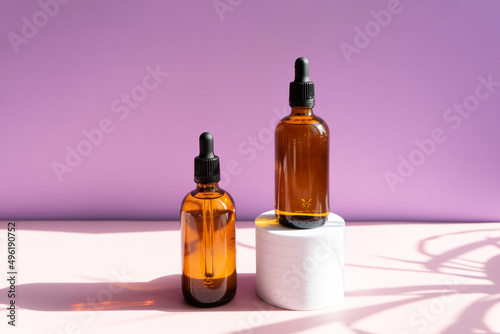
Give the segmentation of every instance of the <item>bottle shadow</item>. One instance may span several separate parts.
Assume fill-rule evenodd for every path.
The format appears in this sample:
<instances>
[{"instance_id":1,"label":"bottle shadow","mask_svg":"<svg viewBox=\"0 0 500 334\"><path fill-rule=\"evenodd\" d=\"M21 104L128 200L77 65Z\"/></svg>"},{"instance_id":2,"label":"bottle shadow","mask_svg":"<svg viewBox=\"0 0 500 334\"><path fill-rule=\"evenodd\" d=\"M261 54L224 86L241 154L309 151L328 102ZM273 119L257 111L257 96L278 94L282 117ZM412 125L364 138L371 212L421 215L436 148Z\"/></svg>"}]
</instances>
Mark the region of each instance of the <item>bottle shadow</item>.
<instances>
[{"instance_id":1,"label":"bottle shadow","mask_svg":"<svg viewBox=\"0 0 500 334\"><path fill-rule=\"evenodd\" d=\"M161 277L148 282L113 282L91 283L37 283L21 284L16 286L17 307L39 311L61 312L74 311L147 310L155 310L169 312L188 312L193 311L200 312L222 311L226 310L235 311L252 311L256 309L256 305L263 303L255 293L255 273L243 273L238 275L237 293L234 299L229 303L216 308L200 308L187 304L183 299L181 287L181 275L177 274ZM9 304L7 297L9 288L0 290L0 304ZM266 309L273 310L282 310L266 304Z\"/></svg>"}]
</instances>

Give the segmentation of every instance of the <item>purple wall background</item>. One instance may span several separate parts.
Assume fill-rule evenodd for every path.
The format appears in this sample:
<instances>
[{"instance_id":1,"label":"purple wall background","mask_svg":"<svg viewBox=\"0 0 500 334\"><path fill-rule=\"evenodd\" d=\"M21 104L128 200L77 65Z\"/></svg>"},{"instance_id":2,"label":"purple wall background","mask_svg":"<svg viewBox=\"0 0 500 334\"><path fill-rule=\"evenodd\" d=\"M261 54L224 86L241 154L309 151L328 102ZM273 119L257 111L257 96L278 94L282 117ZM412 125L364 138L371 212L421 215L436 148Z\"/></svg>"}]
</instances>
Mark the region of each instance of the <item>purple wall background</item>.
<instances>
[{"instance_id":1,"label":"purple wall background","mask_svg":"<svg viewBox=\"0 0 500 334\"><path fill-rule=\"evenodd\" d=\"M482 80L500 81L500 1L469 1L373 1L250 1L246 0L196 1L71 1L54 7L55 0L43 0L53 17L43 14L39 1L2 2L0 6L0 191L0 219L177 219L181 198L193 188L193 159L197 152L197 138L202 131L211 131L215 138L216 152L221 158L225 189L233 195L240 219L249 219L274 207L274 148L270 133L277 121L276 114L287 112L288 84L293 78L293 61L303 55L311 61L311 78L316 84L316 113L327 121L331 130L331 210L350 220L500 220L500 115L500 86L480 87ZM107 118L113 131L98 139L91 152L59 180L52 166L55 161L66 165L67 145L75 150L85 137L81 131L95 129ZM414 141L428 139L437 127L447 139L422 158ZM401 181L390 186L385 173L398 173L399 156L420 164L412 170L402 170ZM394 12L389 23L376 23L372 12L389 8ZM132 94L140 101L144 92L148 95L126 114L122 94ZM158 82L146 77L147 92L142 87L148 68L170 73ZM453 111L453 105L465 103L471 112L466 119ZM369 42L361 37L355 40L356 26L372 35ZM343 51L347 44L359 48L348 57ZM38 31L30 30L24 18L39 25Z\"/></svg>"}]
</instances>

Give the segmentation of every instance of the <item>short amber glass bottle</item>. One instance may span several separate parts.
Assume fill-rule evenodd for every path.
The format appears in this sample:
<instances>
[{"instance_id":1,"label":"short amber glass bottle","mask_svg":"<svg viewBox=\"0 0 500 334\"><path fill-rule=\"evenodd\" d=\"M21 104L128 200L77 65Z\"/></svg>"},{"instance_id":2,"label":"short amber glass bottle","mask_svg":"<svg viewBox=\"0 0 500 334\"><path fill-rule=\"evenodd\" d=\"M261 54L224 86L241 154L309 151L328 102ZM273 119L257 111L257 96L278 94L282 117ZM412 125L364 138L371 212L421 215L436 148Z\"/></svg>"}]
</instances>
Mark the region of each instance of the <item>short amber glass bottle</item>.
<instances>
[{"instance_id":1,"label":"short amber glass bottle","mask_svg":"<svg viewBox=\"0 0 500 334\"><path fill-rule=\"evenodd\" d=\"M182 290L185 300L190 304L201 307L210 307L222 305L232 300L235 295L237 286L236 267L235 221L235 210L232 198L228 193L218 187L220 177L219 158L213 154L213 140L211 134L203 133L200 137L200 156L195 158L195 180L197 187L184 198L181 209L181 233L183 257L182 266L183 270L182 279Z\"/></svg>"},{"instance_id":2,"label":"short amber glass bottle","mask_svg":"<svg viewBox=\"0 0 500 334\"><path fill-rule=\"evenodd\" d=\"M290 98L291 114L282 119L277 125L275 133L275 209L278 220L283 226L299 228L313 228L322 226L325 222L329 213L329 130L327 124L313 113L314 99L314 85L309 79L308 72L308 61L304 58L297 58L295 65L295 81L290 83Z\"/></svg>"}]
</instances>

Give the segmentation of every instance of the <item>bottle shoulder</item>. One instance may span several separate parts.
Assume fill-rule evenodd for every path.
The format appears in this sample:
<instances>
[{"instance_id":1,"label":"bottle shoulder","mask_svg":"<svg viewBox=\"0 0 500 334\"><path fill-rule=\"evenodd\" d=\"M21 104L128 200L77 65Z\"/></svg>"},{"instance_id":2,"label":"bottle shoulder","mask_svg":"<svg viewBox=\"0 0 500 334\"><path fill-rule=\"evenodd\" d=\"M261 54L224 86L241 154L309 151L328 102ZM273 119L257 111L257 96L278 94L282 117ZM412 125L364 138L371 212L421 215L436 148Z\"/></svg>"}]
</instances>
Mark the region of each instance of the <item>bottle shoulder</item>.
<instances>
[{"instance_id":1,"label":"bottle shoulder","mask_svg":"<svg viewBox=\"0 0 500 334\"><path fill-rule=\"evenodd\" d=\"M224 194L222 197L224 197L224 201L228 201L232 203L234 207L234 202L233 198L228 192L223 189L220 190L225 193Z\"/></svg>"},{"instance_id":2,"label":"bottle shoulder","mask_svg":"<svg viewBox=\"0 0 500 334\"><path fill-rule=\"evenodd\" d=\"M277 125L277 128L289 125L309 125L320 128L324 128L328 131L328 126L326 122L320 117L315 115L305 116L307 115L288 115L280 120Z\"/></svg>"},{"instance_id":3,"label":"bottle shoulder","mask_svg":"<svg viewBox=\"0 0 500 334\"><path fill-rule=\"evenodd\" d=\"M208 202L212 205L213 209L226 210L234 210L234 203L231 195L222 189L218 189L220 190L216 192L198 192L194 190L186 195L182 203L181 211L187 211L200 208Z\"/></svg>"}]
</instances>

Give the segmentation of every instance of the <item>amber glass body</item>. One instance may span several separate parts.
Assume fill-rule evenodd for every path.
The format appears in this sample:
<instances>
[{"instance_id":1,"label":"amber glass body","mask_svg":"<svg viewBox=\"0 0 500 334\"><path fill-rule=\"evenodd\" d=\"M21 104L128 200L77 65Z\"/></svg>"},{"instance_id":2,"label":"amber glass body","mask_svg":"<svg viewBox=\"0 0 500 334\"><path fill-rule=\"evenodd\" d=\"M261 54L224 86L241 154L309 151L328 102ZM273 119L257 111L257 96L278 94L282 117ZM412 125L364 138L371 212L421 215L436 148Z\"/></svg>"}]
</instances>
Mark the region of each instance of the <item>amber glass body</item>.
<instances>
[{"instance_id":1,"label":"amber glass body","mask_svg":"<svg viewBox=\"0 0 500 334\"><path fill-rule=\"evenodd\" d=\"M299 228L313 228L322 226L325 222L329 213L329 130L327 124L320 118L314 115L311 107L293 107L291 113L278 123L275 133L275 209L279 222L285 226Z\"/></svg>"},{"instance_id":2,"label":"amber glass body","mask_svg":"<svg viewBox=\"0 0 500 334\"><path fill-rule=\"evenodd\" d=\"M185 197L181 209L181 231L183 258L182 288L183 296L188 303L201 307L210 307L222 305L232 300L235 295L237 285L236 270L235 219L235 210L232 198L228 193L218 187L217 183L198 184L196 189L191 192Z\"/></svg>"}]
</instances>

